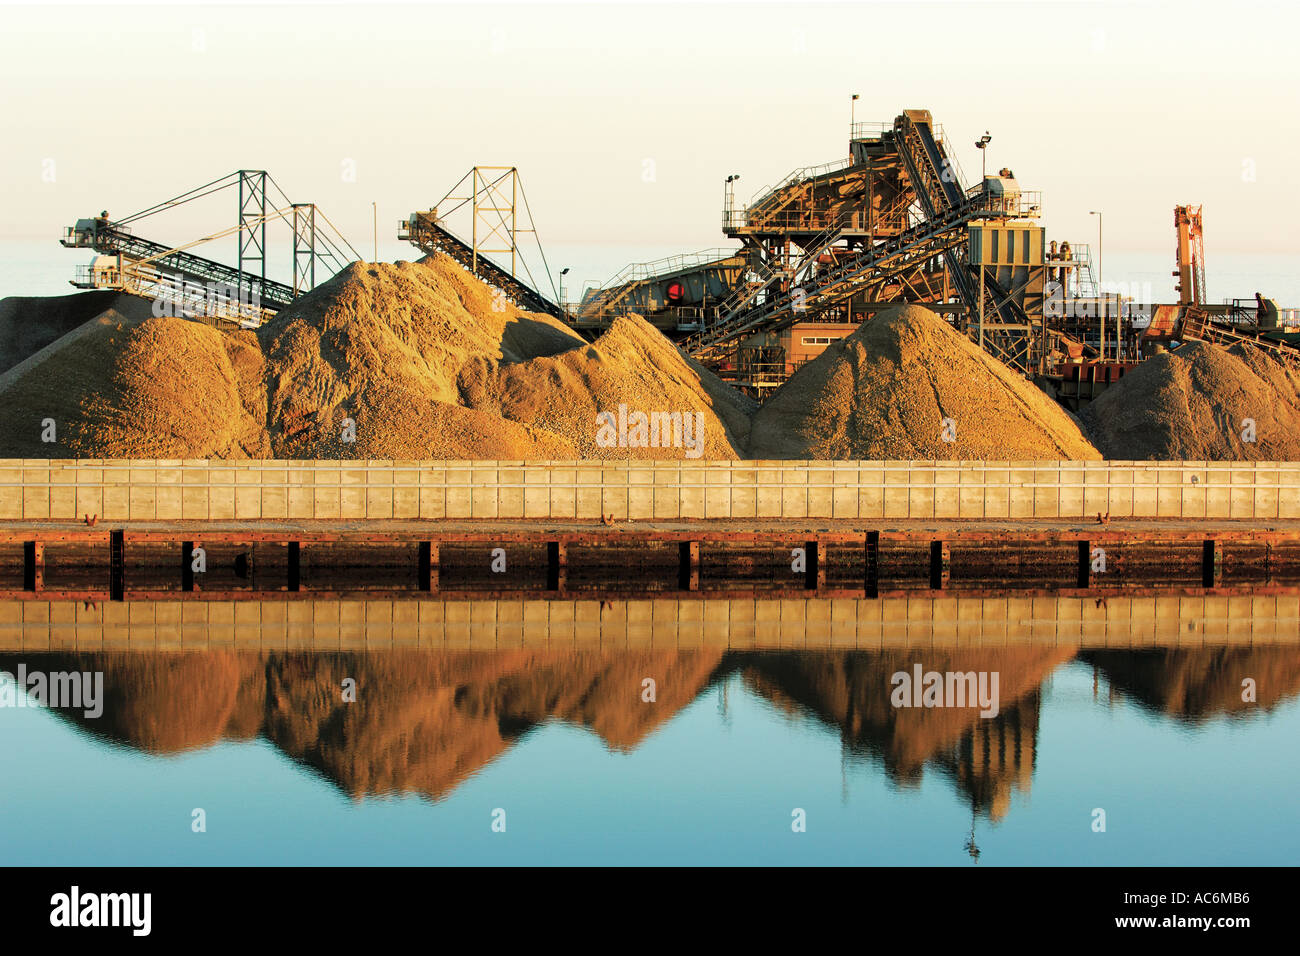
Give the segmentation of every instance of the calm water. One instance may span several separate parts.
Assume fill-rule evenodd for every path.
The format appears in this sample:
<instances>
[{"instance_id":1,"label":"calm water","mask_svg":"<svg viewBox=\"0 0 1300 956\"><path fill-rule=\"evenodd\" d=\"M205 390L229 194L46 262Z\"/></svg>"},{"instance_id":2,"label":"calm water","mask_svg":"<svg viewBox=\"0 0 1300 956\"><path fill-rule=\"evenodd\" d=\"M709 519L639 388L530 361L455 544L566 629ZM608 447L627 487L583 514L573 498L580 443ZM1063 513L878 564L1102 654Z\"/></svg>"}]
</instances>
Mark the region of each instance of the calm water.
<instances>
[{"instance_id":1,"label":"calm water","mask_svg":"<svg viewBox=\"0 0 1300 956\"><path fill-rule=\"evenodd\" d=\"M105 708L98 720L38 707L1 707L0 833L7 862L17 864L807 863L977 865L1006 864L1294 864L1300 849L1295 799L1300 789L1300 647L1084 650L1036 646L792 652L630 651L129 652L70 655L0 653L0 671L103 671ZM927 670L999 673L999 716L960 708L894 708L889 700L892 675L917 663ZM1258 704L1240 701L1243 677L1258 681ZM357 701L344 704L340 687L347 676L357 680ZM1106 833L1091 831L1094 807L1107 811ZM206 811L206 833L191 832L193 809ZM807 832L791 832L794 809L806 811ZM656 680L656 702L641 700L645 677ZM491 830L495 810L505 810L506 832Z\"/></svg>"}]
</instances>

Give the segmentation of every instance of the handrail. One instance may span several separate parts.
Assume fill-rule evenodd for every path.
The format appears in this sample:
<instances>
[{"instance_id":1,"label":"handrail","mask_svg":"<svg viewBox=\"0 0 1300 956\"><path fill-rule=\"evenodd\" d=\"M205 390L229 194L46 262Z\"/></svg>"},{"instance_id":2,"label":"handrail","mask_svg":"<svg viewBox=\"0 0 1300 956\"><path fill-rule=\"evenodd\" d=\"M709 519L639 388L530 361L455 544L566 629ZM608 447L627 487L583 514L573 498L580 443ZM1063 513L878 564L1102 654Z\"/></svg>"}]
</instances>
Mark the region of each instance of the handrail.
<instances>
[{"instance_id":1,"label":"handrail","mask_svg":"<svg viewBox=\"0 0 1300 956\"><path fill-rule=\"evenodd\" d=\"M720 261L737 256L741 250L718 247L691 253L679 253L656 260L637 262L627 265L600 288L611 289L626 282L643 281L670 274L679 270Z\"/></svg>"},{"instance_id":2,"label":"handrail","mask_svg":"<svg viewBox=\"0 0 1300 956\"><path fill-rule=\"evenodd\" d=\"M746 208L755 208L768 200L771 196L795 182L803 182L831 172L835 172L853 165L852 157L847 157L817 165L798 168L794 170L774 185L760 189L746 204Z\"/></svg>"},{"instance_id":3,"label":"handrail","mask_svg":"<svg viewBox=\"0 0 1300 956\"><path fill-rule=\"evenodd\" d=\"M889 121L864 121L852 123L850 129L851 140L880 139L887 133L892 132L893 124Z\"/></svg>"}]
</instances>

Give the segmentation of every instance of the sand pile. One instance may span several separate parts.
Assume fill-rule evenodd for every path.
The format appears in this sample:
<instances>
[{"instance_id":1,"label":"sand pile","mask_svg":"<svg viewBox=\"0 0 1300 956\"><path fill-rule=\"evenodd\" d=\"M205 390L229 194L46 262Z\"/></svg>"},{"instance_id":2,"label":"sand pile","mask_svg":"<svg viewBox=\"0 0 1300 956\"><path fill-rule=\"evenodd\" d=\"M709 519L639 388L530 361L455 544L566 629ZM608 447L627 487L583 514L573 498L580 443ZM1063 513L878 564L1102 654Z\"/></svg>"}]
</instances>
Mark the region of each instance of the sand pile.
<instances>
[{"instance_id":1,"label":"sand pile","mask_svg":"<svg viewBox=\"0 0 1300 956\"><path fill-rule=\"evenodd\" d=\"M746 441L753 404L683 355L654 328L637 318L622 319L591 345L554 317L521 312L453 261L439 254L417 263L353 264L252 333L224 333L192 321L150 317L148 301L126 297L142 315L128 317L103 307L111 300L48 303L50 316L97 306L102 313L14 369L0 388L6 407L17 411L0 424L0 454L17 457L304 458L561 460L585 457L735 457ZM644 434L644 447L638 446L635 415L659 412L669 424L666 436ZM597 414L605 412L619 425L621 405L631 420L621 434L602 444ZM58 442L42 443L40 423L55 419ZM345 441L345 421L353 422L355 441Z\"/></svg>"},{"instance_id":2,"label":"sand pile","mask_svg":"<svg viewBox=\"0 0 1300 956\"><path fill-rule=\"evenodd\" d=\"M885 310L796 372L761 408L753 419L749 457L777 459L975 459L1016 460L1095 459L1100 457L1072 418L1038 388L983 351L928 309L912 305ZM956 440L944 440L944 419L951 419Z\"/></svg>"},{"instance_id":3,"label":"sand pile","mask_svg":"<svg viewBox=\"0 0 1300 956\"><path fill-rule=\"evenodd\" d=\"M645 411L704 413L706 457L734 458L745 440L750 404L707 372L687 360L659 332L639 319L621 320L592 345L550 316L520 312L448 258L436 255L418 263L354 265L290 307L259 333L267 358L270 399L269 433L277 458L569 459L583 457L685 457L683 448L600 448L595 441L597 411L618 412L619 403ZM344 418L356 421L356 443L342 442Z\"/></svg>"},{"instance_id":4,"label":"sand pile","mask_svg":"<svg viewBox=\"0 0 1300 956\"><path fill-rule=\"evenodd\" d=\"M134 322L103 321L84 326L35 364L25 368L0 394L7 413L0 421L0 453L16 457L214 458L270 457L271 449L265 433L265 396L260 348L251 333L228 334L193 321L163 317ZM43 420L54 419L56 442L42 442Z\"/></svg>"},{"instance_id":5,"label":"sand pile","mask_svg":"<svg viewBox=\"0 0 1300 956\"><path fill-rule=\"evenodd\" d=\"M1102 394L1084 412L1083 419L1091 438L1108 458L1124 460L1300 460L1300 378L1294 369L1251 345L1236 345L1229 349L1209 343L1191 341L1172 351L1147 360ZM1249 419L1254 421L1254 442L1242 438Z\"/></svg>"},{"instance_id":6,"label":"sand pile","mask_svg":"<svg viewBox=\"0 0 1300 956\"><path fill-rule=\"evenodd\" d=\"M678 350L659 331L635 314L619 318L594 342L558 355L510 365L494 365L481 359L466 364L458 378L459 391L467 406L491 411L508 420L526 422L570 441L580 458L682 458L735 459L748 442L753 403ZM680 442L675 418L669 428L662 426L663 416L645 424L648 445L642 445L636 433L636 412L681 416ZM601 434L604 422L610 427Z\"/></svg>"},{"instance_id":7,"label":"sand pile","mask_svg":"<svg viewBox=\"0 0 1300 956\"><path fill-rule=\"evenodd\" d=\"M553 318L520 312L447 258L438 257L425 263L353 264L284 311L259 332L268 362L269 431L279 458L522 458L573 457L566 443L516 423L507 423L461 406L455 380L461 367L472 358L509 363L551 354L582 344L582 339ZM341 441L344 418L356 422L356 443Z\"/></svg>"}]
</instances>

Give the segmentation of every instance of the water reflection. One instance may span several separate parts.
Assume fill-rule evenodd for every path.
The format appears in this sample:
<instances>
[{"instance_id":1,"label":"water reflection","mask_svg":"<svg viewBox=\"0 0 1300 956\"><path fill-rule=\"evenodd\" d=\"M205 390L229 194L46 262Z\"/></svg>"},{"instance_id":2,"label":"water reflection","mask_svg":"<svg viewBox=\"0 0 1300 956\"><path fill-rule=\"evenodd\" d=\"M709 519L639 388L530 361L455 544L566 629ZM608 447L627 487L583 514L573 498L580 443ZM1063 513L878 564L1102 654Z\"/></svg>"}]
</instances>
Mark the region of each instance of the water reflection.
<instances>
[{"instance_id":1,"label":"water reflection","mask_svg":"<svg viewBox=\"0 0 1300 956\"><path fill-rule=\"evenodd\" d=\"M1088 650L1080 653L1080 659L1094 666L1106 678L1112 691L1133 699L1150 712L1197 725L1215 717L1246 718L1273 709L1300 689L1300 650L1279 647L1259 648L1208 647L1196 650L1160 648L1125 651Z\"/></svg>"},{"instance_id":2,"label":"water reflection","mask_svg":"<svg viewBox=\"0 0 1300 956\"><path fill-rule=\"evenodd\" d=\"M1072 659L1090 664L1107 687L1097 693L1122 695L1174 723L1198 723L1224 715L1240 719L1270 710L1300 693L1300 647L1105 650L1030 646L974 649L918 647L875 651L575 650L197 651L0 653L0 671L104 672L103 715L93 720L72 709L54 712L101 739L159 756L206 748L220 741L264 738L289 757L310 767L353 798L399 793L442 799L545 722L560 721L588 729L614 751L631 751L714 686L724 695L739 686L793 720L821 726L839 736L845 760L878 765L897 787L918 787L927 769L949 780L976 814L998 821L1008 813L1014 793L1030 790L1039 753L1039 717L1045 681ZM998 715L982 718L979 706L898 707L890 700L896 677L920 665L925 672L998 674ZM1258 701L1243 701L1244 679L1255 681ZM355 703L344 699L345 680L356 681ZM653 702L647 700L647 678L653 680Z\"/></svg>"}]
</instances>

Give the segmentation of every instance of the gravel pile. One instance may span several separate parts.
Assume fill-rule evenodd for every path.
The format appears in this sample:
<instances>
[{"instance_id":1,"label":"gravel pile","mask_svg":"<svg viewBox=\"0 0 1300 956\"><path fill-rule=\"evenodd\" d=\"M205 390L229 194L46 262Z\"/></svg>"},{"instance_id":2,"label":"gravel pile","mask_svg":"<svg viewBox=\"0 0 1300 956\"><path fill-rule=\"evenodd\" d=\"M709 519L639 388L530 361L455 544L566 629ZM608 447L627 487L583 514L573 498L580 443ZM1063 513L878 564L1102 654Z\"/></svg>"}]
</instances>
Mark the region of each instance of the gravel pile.
<instances>
[{"instance_id":1,"label":"gravel pile","mask_svg":"<svg viewBox=\"0 0 1300 956\"><path fill-rule=\"evenodd\" d=\"M749 457L759 459L978 460L1043 460L1100 458L1071 416L1033 384L994 359L928 309L911 305L881 312L800 369L762 405L752 422Z\"/></svg>"},{"instance_id":2,"label":"gravel pile","mask_svg":"<svg viewBox=\"0 0 1300 956\"><path fill-rule=\"evenodd\" d=\"M1191 342L1147 360L1094 400L1085 410L1082 419L1096 445L1109 458L1123 460L1181 460L1204 461L1260 460L1300 460L1300 378L1295 369L1252 345L1236 345L1228 349L1211 343Z\"/></svg>"}]
</instances>

